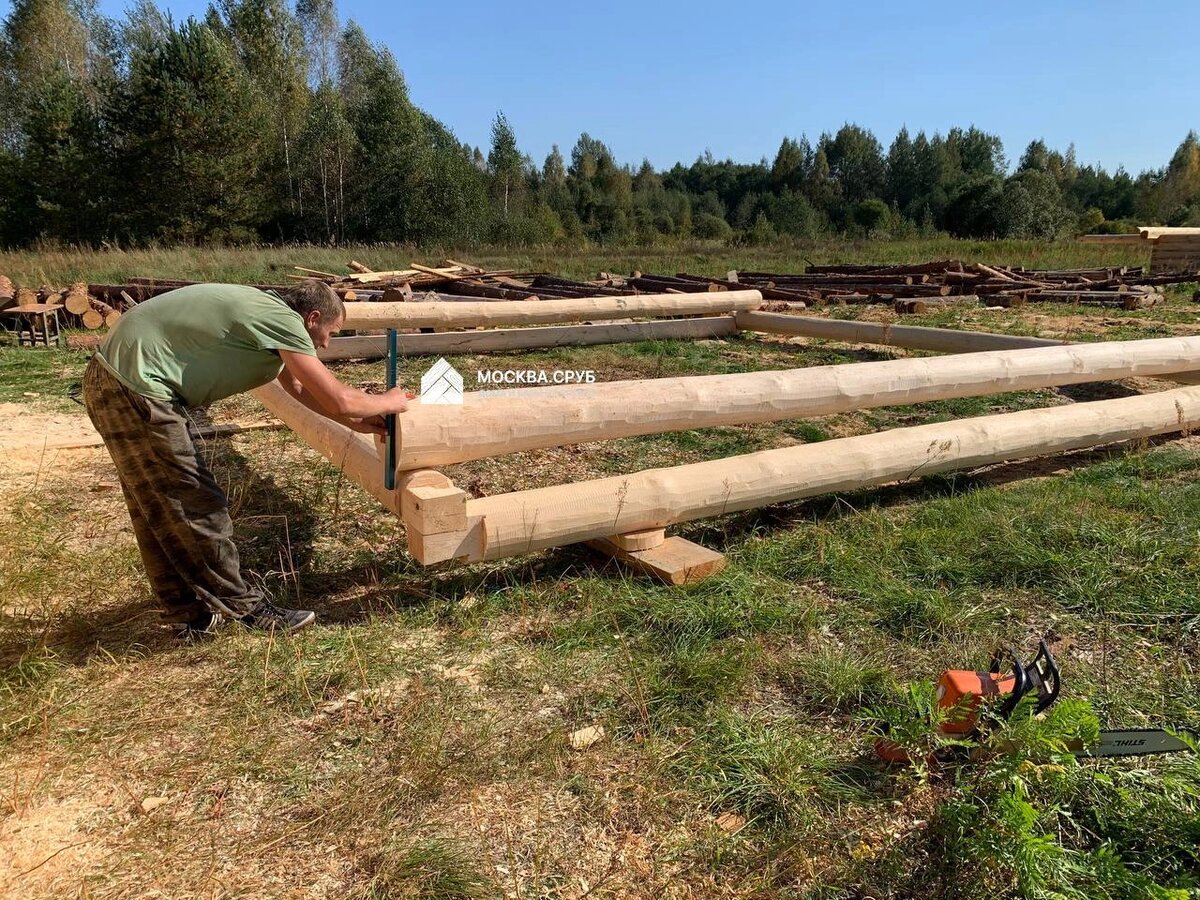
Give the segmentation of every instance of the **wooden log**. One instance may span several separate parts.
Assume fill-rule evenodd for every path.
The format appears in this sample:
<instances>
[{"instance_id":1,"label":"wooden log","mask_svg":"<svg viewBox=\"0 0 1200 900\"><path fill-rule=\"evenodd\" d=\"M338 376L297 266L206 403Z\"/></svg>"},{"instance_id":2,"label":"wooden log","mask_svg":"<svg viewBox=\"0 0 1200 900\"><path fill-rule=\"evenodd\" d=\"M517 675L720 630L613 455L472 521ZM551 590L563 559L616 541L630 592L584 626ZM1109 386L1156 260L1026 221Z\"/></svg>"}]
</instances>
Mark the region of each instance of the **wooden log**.
<instances>
[{"instance_id":1,"label":"wooden log","mask_svg":"<svg viewBox=\"0 0 1200 900\"><path fill-rule=\"evenodd\" d=\"M0 274L0 301L15 300L16 290L14 283L6 276Z\"/></svg>"},{"instance_id":2,"label":"wooden log","mask_svg":"<svg viewBox=\"0 0 1200 900\"><path fill-rule=\"evenodd\" d=\"M292 397L276 382L271 382L251 392L267 409L348 477L373 496L389 510L400 516L400 491L388 491L384 486L383 469L373 442L368 436L355 432L308 409Z\"/></svg>"},{"instance_id":3,"label":"wooden log","mask_svg":"<svg viewBox=\"0 0 1200 900\"><path fill-rule=\"evenodd\" d=\"M516 289L489 284L464 278L453 282L453 289L457 294L512 301L529 301L538 299L538 294L531 289Z\"/></svg>"},{"instance_id":4,"label":"wooden log","mask_svg":"<svg viewBox=\"0 0 1200 900\"><path fill-rule=\"evenodd\" d=\"M798 316L751 311L736 313L735 318L738 327L743 330L811 337L844 342L876 344L947 353L961 353L1062 345L1069 342L1042 338L913 326L890 325L878 323L838 320L809 316Z\"/></svg>"},{"instance_id":5,"label":"wooden log","mask_svg":"<svg viewBox=\"0 0 1200 900\"><path fill-rule=\"evenodd\" d=\"M122 312L118 310L114 310L104 315L104 324L106 328L113 328L121 318Z\"/></svg>"},{"instance_id":6,"label":"wooden log","mask_svg":"<svg viewBox=\"0 0 1200 900\"><path fill-rule=\"evenodd\" d=\"M611 536L604 539L612 544L617 548L624 551L638 551L650 549L662 545L666 540L665 529L650 529L646 530Z\"/></svg>"},{"instance_id":7,"label":"wooden log","mask_svg":"<svg viewBox=\"0 0 1200 900\"><path fill-rule=\"evenodd\" d=\"M99 299L92 299L90 302L91 307L98 312L105 316L116 311L115 307L112 306Z\"/></svg>"},{"instance_id":8,"label":"wooden log","mask_svg":"<svg viewBox=\"0 0 1200 900\"><path fill-rule=\"evenodd\" d=\"M715 282L704 283L687 280L645 275L640 277L628 279L627 283L637 289L648 293L667 292L697 293L722 291L726 289Z\"/></svg>"},{"instance_id":9,"label":"wooden log","mask_svg":"<svg viewBox=\"0 0 1200 900\"><path fill-rule=\"evenodd\" d=\"M88 286L85 282L77 282L71 284L64 295L63 303L67 311L74 315L81 315L91 308Z\"/></svg>"},{"instance_id":10,"label":"wooden log","mask_svg":"<svg viewBox=\"0 0 1200 900\"><path fill-rule=\"evenodd\" d=\"M758 308L762 302L761 292L754 290L693 295L649 295L558 300L548 300L537 303L519 301L507 303L346 303L347 316L344 327L365 330L392 327L405 328L428 327L451 328L543 324L625 318L664 318L673 316L718 314Z\"/></svg>"},{"instance_id":11,"label":"wooden log","mask_svg":"<svg viewBox=\"0 0 1200 900\"><path fill-rule=\"evenodd\" d=\"M39 302L38 293L32 289L21 287L16 290L17 307L37 305Z\"/></svg>"},{"instance_id":12,"label":"wooden log","mask_svg":"<svg viewBox=\"0 0 1200 900\"><path fill-rule=\"evenodd\" d=\"M840 274L936 274L946 271L963 271L963 263L955 260L944 260L922 263L885 266L844 264L840 265L808 265L805 273ZM742 272L741 277L757 275L762 273L754 273Z\"/></svg>"},{"instance_id":13,"label":"wooden log","mask_svg":"<svg viewBox=\"0 0 1200 900\"><path fill-rule=\"evenodd\" d=\"M857 286L864 285L891 285L908 286L928 283L930 277L925 274L860 274L848 275L826 274L790 274L762 275L756 276L744 273L740 276L745 283L753 282L755 287L759 281L766 281L781 286L806 286L819 287L845 285Z\"/></svg>"},{"instance_id":14,"label":"wooden log","mask_svg":"<svg viewBox=\"0 0 1200 900\"><path fill-rule=\"evenodd\" d=\"M389 287L383 292L382 298L382 302L410 302L413 298L413 293L411 285L406 281L400 285Z\"/></svg>"},{"instance_id":15,"label":"wooden log","mask_svg":"<svg viewBox=\"0 0 1200 900\"><path fill-rule=\"evenodd\" d=\"M348 263L347 266L352 272L360 274L366 274L374 272L371 268L355 260L351 259Z\"/></svg>"},{"instance_id":16,"label":"wooden log","mask_svg":"<svg viewBox=\"0 0 1200 900\"><path fill-rule=\"evenodd\" d=\"M74 315L82 315L92 308L89 298L86 292L79 294L72 291L67 293L64 299L64 305L67 311Z\"/></svg>"},{"instance_id":17,"label":"wooden log","mask_svg":"<svg viewBox=\"0 0 1200 900\"><path fill-rule=\"evenodd\" d=\"M1040 289L1027 294L1027 298L1031 301L1041 300L1048 301L1072 303L1087 301L1094 301L1120 303L1124 299L1122 295L1126 293L1142 293L1128 290L1124 291L1109 291Z\"/></svg>"},{"instance_id":18,"label":"wooden log","mask_svg":"<svg viewBox=\"0 0 1200 900\"><path fill-rule=\"evenodd\" d=\"M709 427L752 424L832 415L857 410L1134 377L1157 377L1196 369L1200 362L1199 336L1069 345L771 371L467 392L461 405L411 403L407 412L397 418L396 457L398 470L433 467L542 448Z\"/></svg>"},{"instance_id":19,"label":"wooden log","mask_svg":"<svg viewBox=\"0 0 1200 900\"><path fill-rule=\"evenodd\" d=\"M650 340L678 340L723 337L738 332L733 316L714 316L694 319L672 319L637 323L558 326L429 334L398 334L399 353L404 356L465 354L489 351L606 344ZM318 349L318 358L327 361L354 359L373 359L386 357L386 338L382 336L332 338L328 348Z\"/></svg>"},{"instance_id":20,"label":"wooden log","mask_svg":"<svg viewBox=\"0 0 1200 900\"><path fill-rule=\"evenodd\" d=\"M626 296L634 293L633 289L614 287L602 284L597 284L576 281L546 274L539 274L533 278L530 287L535 290L547 287L553 288L557 287L579 291L578 296Z\"/></svg>"},{"instance_id":21,"label":"wooden log","mask_svg":"<svg viewBox=\"0 0 1200 900\"><path fill-rule=\"evenodd\" d=\"M807 316L796 316L757 312L739 312L735 317L738 327L744 330L797 335L853 343L866 343L945 353L972 353L999 350L1068 345L1072 342L1045 338L925 327L836 320ZM1200 371L1185 371L1168 376L1167 380L1185 384L1200 384Z\"/></svg>"},{"instance_id":22,"label":"wooden log","mask_svg":"<svg viewBox=\"0 0 1200 900\"><path fill-rule=\"evenodd\" d=\"M963 295L951 297L904 299L896 299L894 308L898 314L918 314L931 312L965 304L978 303L981 299L976 295Z\"/></svg>"},{"instance_id":23,"label":"wooden log","mask_svg":"<svg viewBox=\"0 0 1200 900\"><path fill-rule=\"evenodd\" d=\"M90 330L96 330L104 325L104 314L94 309L89 308L81 317L83 326Z\"/></svg>"},{"instance_id":24,"label":"wooden log","mask_svg":"<svg viewBox=\"0 0 1200 900\"><path fill-rule=\"evenodd\" d=\"M441 541L436 554L419 558L426 564L457 558L470 560L495 559L602 537L612 533L666 527L675 523L939 473L1171 433L1200 427L1200 388L1191 387L1138 396L932 424L594 480L467 500L468 529Z\"/></svg>"}]
</instances>

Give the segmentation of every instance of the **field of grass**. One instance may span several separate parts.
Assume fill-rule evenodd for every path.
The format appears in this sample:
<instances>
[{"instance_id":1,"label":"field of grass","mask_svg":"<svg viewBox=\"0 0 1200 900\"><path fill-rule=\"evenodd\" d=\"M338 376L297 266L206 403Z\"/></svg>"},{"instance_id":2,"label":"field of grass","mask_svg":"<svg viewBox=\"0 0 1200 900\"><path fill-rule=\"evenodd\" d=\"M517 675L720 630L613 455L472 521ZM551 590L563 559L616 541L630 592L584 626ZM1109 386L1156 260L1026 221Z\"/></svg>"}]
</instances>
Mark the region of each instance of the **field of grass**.
<instances>
[{"instance_id":1,"label":"field of grass","mask_svg":"<svg viewBox=\"0 0 1200 900\"><path fill-rule=\"evenodd\" d=\"M180 646L157 620L111 465L102 450L9 465L0 493L0 894L17 897L684 898L1183 898L1200 896L1200 761L1192 755L1081 762L1061 751L1065 739L1105 726L1200 725L1200 439L1189 436L1084 452L779 506L685 525L676 531L729 557L721 575L685 588L663 588L577 546L479 565L422 569L405 552L400 524L287 431L260 431L209 442L203 449L230 498L245 566L278 599L318 610L319 625L290 640L231 629L204 643ZM958 258L1032 265L1143 262L1091 246L942 243L512 254L382 248L0 254L0 271L19 281L120 280L133 274L266 281L297 265L334 270L351 257L382 267L441 257L566 273L800 268L804 259L860 261ZM447 468L455 482L481 495L934 421L1106 396L1104 389L1068 388L864 411L819 419L658 435L515 455ZM963 752L934 765L929 684L943 668L983 666L997 645L1029 652L1045 637L1064 667L1064 698L1048 718L1000 726L972 762ZM659 342L502 355L504 366L594 368L601 380L755 370L888 358L903 351L743 336L700 343ZM1133 313L1042 305L1009 311L959 310L904 321L1092 340L1198 332L1191 286L1174 291L1167 306ZM87 354L0 349L0 401L52 416L82 411L69 397ZM911 751L912 764L886 767L871 751L880 721ZM339 376L358 385L383 382L382 363L341 365ZM235 398L214 407L214 419L252 415L254 402ZM892 318L890 311L844 307L831 314ZM569 736L596 725L604 732L590 747ZM401 379L413 385L429 360L405 364ZM1115 386L1113 392L1163 388L1146 381ZM453 357L464 373L485 358Z\"/></svg>"},{"instance_id":2,"label":"field of grass","mask_svg":"<svg viewBox=\"0 0 1200 900\"><path fill-rule=\"evenodd\" d=\"M405 268L413 260L429 263L448 257L488 267L551 272L571 277L592 278L600 271L627 273L632 269L660 273L687 272L716 275L732 269L771 271L803 271L804 263L876 262L881 264L942 259L957 259L1045 268L1065 268L1098 265L1139 265L1148 263L1148 254L1135 247L1115 247L1091 244L1020 241L971 241L943 238L884 243L863 241L788 242L764 247L729 247L709 241L655 247L579 248L549 247L506 250L396 245L333 247L302 245L287 247L235 248L176 247L126 250L106 249L47 248L34 251L0 251L0 271L21 285L66 284L78 279L98 283L120 283L132 276L280 284L296 265L332 273L347 273L346 263L353 258L378 270Z\"/></svg>"}]
</instances>

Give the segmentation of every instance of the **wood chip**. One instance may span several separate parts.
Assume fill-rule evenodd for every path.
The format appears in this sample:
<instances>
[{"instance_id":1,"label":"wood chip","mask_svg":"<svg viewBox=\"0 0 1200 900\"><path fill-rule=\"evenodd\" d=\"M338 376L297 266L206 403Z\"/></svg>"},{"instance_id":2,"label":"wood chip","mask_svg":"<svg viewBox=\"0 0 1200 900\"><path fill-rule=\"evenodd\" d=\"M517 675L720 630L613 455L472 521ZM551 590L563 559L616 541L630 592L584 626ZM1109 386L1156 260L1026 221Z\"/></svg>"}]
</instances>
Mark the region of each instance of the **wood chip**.
<instances>
[{"instance_id":1,"label":"wood chip","mask_svg":"<svg viewBox=\"0 0 1200 900\"><path fill-rule=\"evenodd\" d=\"M142 813L147 814L169 802L171 798L164 796L157 796L155 797L147 797L142 800L140 806Z\"/></svg>"},{"instance_id":2,"label":"wood chip","mask_svg":"<svg viewBox=\"0 0 1200 900\"><path fill-rule=\"evenodd\" d=\"M591 747L604 738L605 730L603 726L597 725L582 728L571 733L568 737L569 745L577 751L582 751Z\"/></svg>"},{"instance_id":3,"label":"wood chip","mask_svg":"<svg viewBox=\"0 0 1200 900\"><path fill-rule=\"evenodd\" d=\"M736 832L746 825L746 819L737 813L729 812L725 812L716 818L716 825L724 831L728 833Z\"/></svg>"}]
</instances>

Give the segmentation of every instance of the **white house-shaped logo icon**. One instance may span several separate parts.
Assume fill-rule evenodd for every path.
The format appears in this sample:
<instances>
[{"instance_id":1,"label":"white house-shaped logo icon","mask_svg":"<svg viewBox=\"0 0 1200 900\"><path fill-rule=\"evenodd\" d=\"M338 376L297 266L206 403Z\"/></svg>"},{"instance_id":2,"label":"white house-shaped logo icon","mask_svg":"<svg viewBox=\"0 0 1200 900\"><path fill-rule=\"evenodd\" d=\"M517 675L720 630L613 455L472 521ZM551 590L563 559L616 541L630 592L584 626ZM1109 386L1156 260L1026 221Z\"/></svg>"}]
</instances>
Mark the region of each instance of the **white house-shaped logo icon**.
<instances>
[{"instance_id":1,"label":"white house-shaped logo icon","mask_svg":"<svg viewBox=\"0 0 1200 900\"><path fill-rule=\"evenodd\" d=\"M422 377L420 399L423 404L462 405L463 401L464 386L462 375L458 372L443 358L439 358Z\"/></svg>"}]
</instances>

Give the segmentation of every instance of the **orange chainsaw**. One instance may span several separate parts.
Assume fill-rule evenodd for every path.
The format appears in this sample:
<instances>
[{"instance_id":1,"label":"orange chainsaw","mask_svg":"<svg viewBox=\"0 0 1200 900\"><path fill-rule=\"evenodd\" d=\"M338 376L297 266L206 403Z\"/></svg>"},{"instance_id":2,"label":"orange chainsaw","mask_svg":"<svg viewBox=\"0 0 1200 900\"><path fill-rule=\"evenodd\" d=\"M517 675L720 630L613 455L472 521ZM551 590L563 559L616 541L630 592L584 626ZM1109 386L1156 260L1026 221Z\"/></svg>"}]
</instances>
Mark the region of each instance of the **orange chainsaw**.
<instances>
[{"instance_id":1,"label":"orange chainsaw","mask_svg":"<svg viewBox=\"0 0 1200 900\"><path fill-rule=\"evenodd\" d=\"M1050 707L1058 698L1061 687L1061 674L1056 662L1044 640L1039 642L1038 652L1028 665L1023 665L1012 649L994 656L987 671L945 670L937 680L937 705L939 709L956 711L940 725L940 731L949 736L967 737L979 733L978 710L986 698L1003 698L994 712L999 718L1007 719L1026 696L1034 696L1032 714L1036 715ZM1075 756L1097 757L1160 754L1193 750L1192 744L1178 737L1176 733L1191 734L1193 742L1197 735L1180 728L1175 733L1164 729L1101 729L1096 745L1085 747L1080 743L1067 746ZM892 762L906 762L909 756L904 749L883 737L876 742L875 751L882 759ZM1009 665L1007 673L1002 671L1006 656Z\"/></svg>"}]
</instances>

